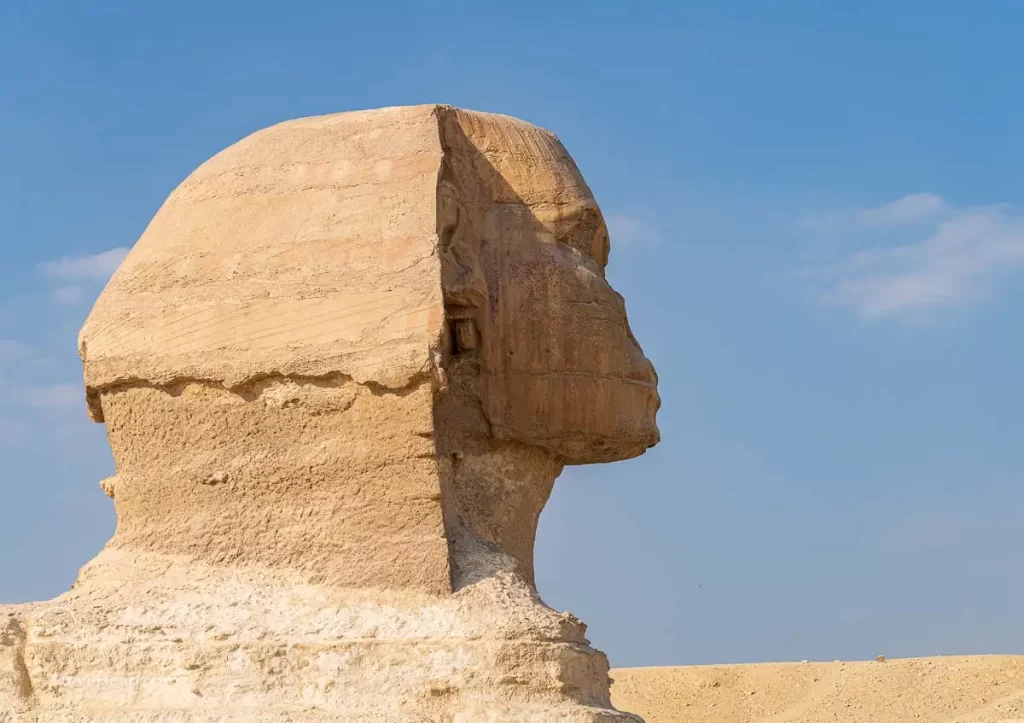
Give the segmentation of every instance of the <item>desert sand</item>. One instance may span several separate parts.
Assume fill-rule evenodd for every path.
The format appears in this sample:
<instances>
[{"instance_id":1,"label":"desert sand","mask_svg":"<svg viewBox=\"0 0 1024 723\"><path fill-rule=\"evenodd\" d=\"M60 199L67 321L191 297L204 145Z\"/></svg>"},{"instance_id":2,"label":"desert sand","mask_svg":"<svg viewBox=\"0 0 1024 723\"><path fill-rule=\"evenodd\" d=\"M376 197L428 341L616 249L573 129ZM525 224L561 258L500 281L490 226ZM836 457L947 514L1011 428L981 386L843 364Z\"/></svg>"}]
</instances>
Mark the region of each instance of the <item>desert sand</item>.
<instances>
[{"instance_id":1,"label":"desert sand","mask_svg":"<svg viewBox=\"0 0 1024 723\"><path fill-rule=\"evenodd\" d=\"M615 707L642 715L648 723L822 723L829 720L850 723L905 723L912 720L930 723L1024 723L1024 656L989 655L985 656L920 658L862 662L810 662L613 669L612 699Z\"/></svg>"}]
</instances>

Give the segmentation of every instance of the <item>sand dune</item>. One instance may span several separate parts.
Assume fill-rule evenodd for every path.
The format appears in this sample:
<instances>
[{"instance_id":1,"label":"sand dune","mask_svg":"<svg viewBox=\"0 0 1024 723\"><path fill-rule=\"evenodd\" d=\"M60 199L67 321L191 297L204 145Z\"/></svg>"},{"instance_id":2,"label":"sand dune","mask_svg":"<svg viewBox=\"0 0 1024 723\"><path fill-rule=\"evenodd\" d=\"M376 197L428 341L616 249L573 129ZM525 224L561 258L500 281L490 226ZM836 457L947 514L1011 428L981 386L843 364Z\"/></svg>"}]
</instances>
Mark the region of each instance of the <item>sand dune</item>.
<instances>
[{"instance_id":1,"label":"sand dune","mask_svg":"<svg viewBox=\"0 0 1024 723\"><path fill-rule=\"evenodd\" d=\"M889 660L881 662L790 663L613 669L613 701L618 709L642 714L648 723L823 723L830 720L851 723L1024 723L1024 656L972 656Z\"/></svg>"}]
</instances>

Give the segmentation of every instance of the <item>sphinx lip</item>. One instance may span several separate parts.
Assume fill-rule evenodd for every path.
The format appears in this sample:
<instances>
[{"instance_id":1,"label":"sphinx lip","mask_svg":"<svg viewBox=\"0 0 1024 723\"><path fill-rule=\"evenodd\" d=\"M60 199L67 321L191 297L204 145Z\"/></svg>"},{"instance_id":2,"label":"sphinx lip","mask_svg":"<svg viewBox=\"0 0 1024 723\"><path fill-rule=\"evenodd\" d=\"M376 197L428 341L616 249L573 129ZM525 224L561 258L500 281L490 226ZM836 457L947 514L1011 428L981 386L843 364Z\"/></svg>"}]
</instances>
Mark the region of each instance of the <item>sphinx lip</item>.
<instances>
[{"instance_id":1,"label":"sphinx lip","mask_svg":"<svg viewBox=\"0 0 1024 723\"><path fill-rule=\"evenodd\" d=\"M638 380L623 379L622 381L626 382L630 384L638 386L649 389L656 392L658 388L656 383L640 381Z\"/></svg>"},{"instance_id":2,"label":"sphinx lip","mask_svg":"<svg viewBox=\"0 0 1024 723\"><path fill-rule=\"evenodd\" d=\"M613 380L623 383L647 388L656 392L658 387L657 382L645 374L642 378L625 374L603 373L586 370L565 368L557 369L549 369L539 372L527 369L507 368L504 373L513 375L532 376L545 375L556 376L560 375L593 379Z\"/></svg>"},{"instance_id":3,"label":"sphinx lip","mask_svg":"<svg viewBox=\"0 0 1024 723\"><path fill-rule=\"evenodd\" d=\"M625 383L642 387L652 390L656 392L658 387L657 382L649 380L649 376L641 379L628 376L623 376L621 377L613 377Z\"/></svg>"}]
</instances>

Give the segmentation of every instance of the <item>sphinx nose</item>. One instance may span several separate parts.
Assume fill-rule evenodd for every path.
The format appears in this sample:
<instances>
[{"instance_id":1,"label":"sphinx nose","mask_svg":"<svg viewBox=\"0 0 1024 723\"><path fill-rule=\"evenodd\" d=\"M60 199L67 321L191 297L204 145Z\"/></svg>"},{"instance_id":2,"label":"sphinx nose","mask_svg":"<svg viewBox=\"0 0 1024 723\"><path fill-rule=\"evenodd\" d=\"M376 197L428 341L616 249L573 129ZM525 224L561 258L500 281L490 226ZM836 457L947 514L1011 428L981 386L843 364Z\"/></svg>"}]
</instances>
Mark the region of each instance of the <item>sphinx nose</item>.
<instances>
[{"instance_id":1,"label":"sphinx nose","mask_svg":"<svg viewBox=\"0 0 1024 723\"><path fill-rule=\"evenodd\" d=\"M657 387L658 381L658 376L655 368L653 364L641 351L642 361L642 365L645 375L645 380Z\"/></svg>"}]
</instances>

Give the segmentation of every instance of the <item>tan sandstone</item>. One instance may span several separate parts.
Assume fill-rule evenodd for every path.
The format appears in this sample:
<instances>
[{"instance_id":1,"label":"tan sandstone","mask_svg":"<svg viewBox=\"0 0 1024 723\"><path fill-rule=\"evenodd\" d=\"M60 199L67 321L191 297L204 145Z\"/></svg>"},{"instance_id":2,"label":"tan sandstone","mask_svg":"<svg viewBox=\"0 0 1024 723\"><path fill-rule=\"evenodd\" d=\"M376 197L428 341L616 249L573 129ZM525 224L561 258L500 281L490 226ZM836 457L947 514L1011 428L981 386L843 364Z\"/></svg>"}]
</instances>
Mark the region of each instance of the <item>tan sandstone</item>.
<instances>
[{"instance_id":1,"label":"tan sandstone","mask_svg":"<svg viewBox=\"0 0 1024 723\"><path fill-rule=\"evenodd\" d=\"M171 194L101 295L79 337L91 418L105 422L117 473L101 483L117 508L117 533L67 594L47 603L0 607L0 721L43 723L94 721L105 723L315 721L636 721L611 707L606 657L588 644L582 622L544 606L533 585L533 544L538 517L563 466L636 457L658 440L656 375L629 330L623 300L604 279L610 241L600 211L573 161L553 134L512 118L431 105L339 114L287 122L253 134L207 161Z\"/></svg>"}]
</instances>

